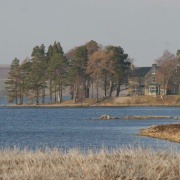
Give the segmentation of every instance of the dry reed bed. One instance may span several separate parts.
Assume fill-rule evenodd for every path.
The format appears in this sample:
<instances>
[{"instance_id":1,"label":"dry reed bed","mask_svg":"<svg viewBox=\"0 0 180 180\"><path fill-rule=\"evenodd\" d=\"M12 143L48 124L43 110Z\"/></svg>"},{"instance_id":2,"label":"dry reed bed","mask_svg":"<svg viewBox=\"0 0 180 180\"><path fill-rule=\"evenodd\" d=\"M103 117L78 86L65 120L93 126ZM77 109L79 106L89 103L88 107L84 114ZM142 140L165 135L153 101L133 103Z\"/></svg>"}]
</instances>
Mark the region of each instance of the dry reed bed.
<instances>
[{"instance_id":1,"label":"dry reed bed","mask_svg":"<svg viewBox=\"0 0 180 180\"><path fill-rule=\"evenodd\" d=\"M155 151L148 149L143 149L140 147L136 149L134 148L129 148L117 149L110 152L102 148L100 151L94 152L90 149L88 152L84 153L76 149L72 149L67 152L63 152L58 149L51 149L31 151L26 149L20 150L16 148L12 150L8 149L0 150L0 179L3 180L10 180L8 179L17 180L27 179L30 180L50 179L57 180L100 180L133 179L143 180L148 179L148 180L165 179L180 179L180 153L174 150L170 152L160 151Z\"/></svg>"}]
</instances>

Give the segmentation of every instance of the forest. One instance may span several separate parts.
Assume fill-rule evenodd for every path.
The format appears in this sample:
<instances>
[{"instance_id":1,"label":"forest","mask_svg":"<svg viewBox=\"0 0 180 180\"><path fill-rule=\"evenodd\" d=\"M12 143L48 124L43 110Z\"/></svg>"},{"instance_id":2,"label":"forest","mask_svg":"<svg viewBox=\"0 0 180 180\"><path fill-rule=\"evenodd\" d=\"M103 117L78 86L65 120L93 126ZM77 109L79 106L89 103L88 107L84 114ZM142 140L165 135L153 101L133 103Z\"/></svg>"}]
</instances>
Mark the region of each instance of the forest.
<instances>
[{"instance_id":1,"label":"forest","mask_svg":"<svg viewBox=\"0 0 180 180\"><path fill-rule=\"evenodd\" d=\"M17 104L24 104L24 98L31 100L36 104L45 103L45 97L49 97L49 103L61 103L63 94L64 91L68 91L75 104L79 98L90 98L90 87L95 89L96 95L95 95L97 103L99 99L99 89L103 90L103 97L111 97L114 90L117 97L119 96L121 84L127 83L127 79L132 59L128 57L128 54L124 52L123 48L119 46L103 46L92 40L83 45L75 47L70 50L65 54L60 43L55 41L53 45L50 44L46 52L44 44L34 47L32 51L31 58L27 58L21 62L17 57L12 62L10 68L9 76L6 82L5 82L8 93L8 102L14 102Z\"/></svg>"}]
</instances>

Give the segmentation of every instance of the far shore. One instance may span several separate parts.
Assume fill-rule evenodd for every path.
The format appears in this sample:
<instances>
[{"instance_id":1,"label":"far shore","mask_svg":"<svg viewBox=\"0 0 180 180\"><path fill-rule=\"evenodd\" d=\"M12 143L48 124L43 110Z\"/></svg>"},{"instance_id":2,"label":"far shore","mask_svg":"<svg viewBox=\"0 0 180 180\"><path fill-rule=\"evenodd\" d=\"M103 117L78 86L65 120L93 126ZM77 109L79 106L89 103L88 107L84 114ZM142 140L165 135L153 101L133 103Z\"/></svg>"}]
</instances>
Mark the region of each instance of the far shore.
<instances>
[{"instance_id":1,"label":"far shore","mask_svg":"<svg viewBox=\"0 0 180 180\"><path fill-rule=\"evenodd\" d=\"M46 103L42 104L40 101L39 104L27 104L19 105L11 104L7 106L15 106L22 107L20 106L27 107L82 107L80 106L87 107L91 106L93 107L100 106L104 107L105 106L148 106L180 106L180 96L178 95L172 95L170 96L162 96L164 97L158 96L134 96L118 97L114 97L100 98L97 103L96 100L96 98L90 98L78 99L76 103L75 104L74 100L65 100L60 103L59 102L53 103Z\"/></svg>"}]
</instances>

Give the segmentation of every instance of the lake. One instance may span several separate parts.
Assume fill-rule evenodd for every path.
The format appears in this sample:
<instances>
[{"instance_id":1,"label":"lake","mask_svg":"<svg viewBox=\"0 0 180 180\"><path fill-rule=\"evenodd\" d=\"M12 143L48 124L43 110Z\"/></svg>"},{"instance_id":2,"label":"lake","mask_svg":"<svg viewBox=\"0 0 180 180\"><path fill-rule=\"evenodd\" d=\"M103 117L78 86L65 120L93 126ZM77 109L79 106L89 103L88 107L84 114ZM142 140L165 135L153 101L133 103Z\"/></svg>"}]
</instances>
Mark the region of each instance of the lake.
<instances>
[{"instance_id":1,"label":"lake","mask_svg":"<svg viewBox=\"0 0 180 180\"><path fill-rule=\"evenodd\" d=\"M134 134L138 133L140 128L145 128L152 125L172 123L178 123L178 121L170 119L135 120L90 120L90 118L100 117L103 114L108 114L112 116L140 115L175 116L180 116L179 107L71 107L67 107L45 108L39 107L35 108L29 107L0 107L0 147L3 148L8 146L10 147L17 146L21 148L26 147L33 149L37 147L60 147L64 149L77 147L83 149L93 148L97 149L103 146L109 149L131 145L136 146L140 145L144 147L161 148L174 147L180 149L180 144L148 137L137 136Z\"/></svg>"}]
</instances>

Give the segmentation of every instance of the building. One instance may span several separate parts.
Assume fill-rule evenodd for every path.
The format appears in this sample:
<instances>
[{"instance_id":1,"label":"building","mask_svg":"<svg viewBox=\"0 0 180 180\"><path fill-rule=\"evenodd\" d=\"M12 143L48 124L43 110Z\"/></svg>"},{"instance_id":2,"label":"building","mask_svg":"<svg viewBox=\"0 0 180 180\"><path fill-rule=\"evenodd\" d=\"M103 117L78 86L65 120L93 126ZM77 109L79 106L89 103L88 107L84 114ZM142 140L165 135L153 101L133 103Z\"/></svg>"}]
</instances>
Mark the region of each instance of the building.
<instances>
[{"instance_id":1,"label":"building","mask_svg":"<svg viewBox=\"0 0 180 180\"><path fill-rule=\"evenodd\" d=\"M128 78L128 91L129 95L161 95L166 94L165 92L167 91L167 94L170 95L176 95L180 94L180 79L179 72L180 68L176 68L174 71L173 76L169 79L167 88L165 91L165 84L163 80L164 79L160 79L158 68L159 68L156 64L152 64L152 67L138 67L132 68Z\"/></svg>"}]
</instances>

